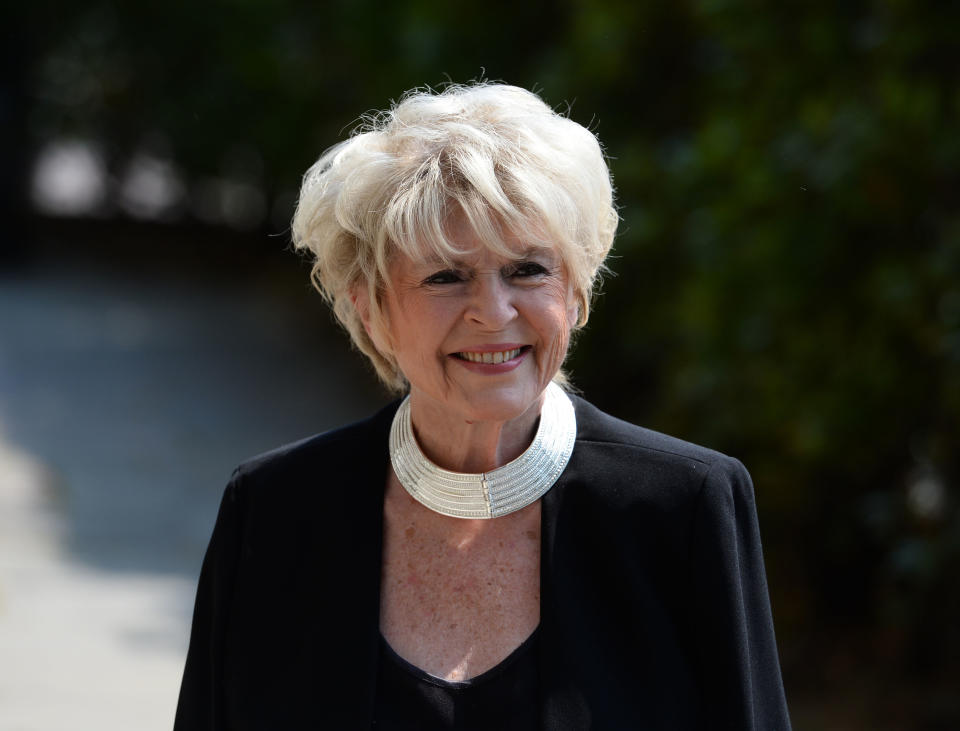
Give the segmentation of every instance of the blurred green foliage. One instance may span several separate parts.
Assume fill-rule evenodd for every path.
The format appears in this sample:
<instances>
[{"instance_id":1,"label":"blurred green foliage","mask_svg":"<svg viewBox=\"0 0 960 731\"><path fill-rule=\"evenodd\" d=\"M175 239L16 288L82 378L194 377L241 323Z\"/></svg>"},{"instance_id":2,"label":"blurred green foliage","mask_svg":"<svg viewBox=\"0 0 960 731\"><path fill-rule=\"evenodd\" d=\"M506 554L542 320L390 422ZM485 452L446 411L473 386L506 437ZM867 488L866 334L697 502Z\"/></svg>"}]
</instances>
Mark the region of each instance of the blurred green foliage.
<instances>
[{"instance_id":1,"label":"blurred green foliage","mask_svg":"<svg viewBox=\"0 0 960 731\"><path fill-rule=\"evenodd\" d=\"M625 418L733 453L749 465L757 484L772 592L788 678L800 688L867 675L886 687L913 687L926 701L907 713L914 729L960 719L960 708L936 689L956 687L960 653L960 213L960 6L950 2L689 0L668 3L570 0L458 5L427 0L382 3L369 0L224 0L121 3L93 0L58 8L56 24L41 7L19 10L36 48L26 72L33 142L72 135L99 141L114 168L143 147L156 147L190 177L238 172L256 180L272 201L288 206L301 174L323 149L343 137L361 112L382 107L411 86L487 76L532 88L598 133L610 155L623 217L610 278L571 360L576 381L594 401Z\"/></svg>"}]
</instances>

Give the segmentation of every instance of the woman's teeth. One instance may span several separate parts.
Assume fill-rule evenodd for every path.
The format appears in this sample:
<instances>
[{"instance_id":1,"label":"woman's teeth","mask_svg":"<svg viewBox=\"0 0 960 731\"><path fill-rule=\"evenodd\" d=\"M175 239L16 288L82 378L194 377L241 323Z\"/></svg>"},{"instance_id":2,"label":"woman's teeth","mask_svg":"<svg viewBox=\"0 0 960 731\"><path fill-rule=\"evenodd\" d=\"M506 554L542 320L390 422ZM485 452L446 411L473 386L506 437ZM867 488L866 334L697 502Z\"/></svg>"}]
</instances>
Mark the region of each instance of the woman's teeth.
<instances>
[{"instance_id":1,"label":"woman's teeth","mask_svg":"<svg viewBox=\"0 0 960 731\"><path fill-rule=\"evenodd\" d=\"M495 352L471 352L467 351L459 352L458 356L465 360L477 363L496 364L511 360L520 354L521 348L511 349L511 350Z\"/></svg>"}]
</instances>

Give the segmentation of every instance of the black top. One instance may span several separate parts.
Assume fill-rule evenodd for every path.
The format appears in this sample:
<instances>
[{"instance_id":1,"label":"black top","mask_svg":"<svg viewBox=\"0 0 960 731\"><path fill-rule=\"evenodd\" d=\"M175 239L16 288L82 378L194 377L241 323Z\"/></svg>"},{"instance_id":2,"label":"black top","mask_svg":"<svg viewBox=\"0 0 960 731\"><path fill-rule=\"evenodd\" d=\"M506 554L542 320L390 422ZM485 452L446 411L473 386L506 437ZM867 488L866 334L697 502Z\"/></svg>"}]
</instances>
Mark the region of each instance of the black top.
<instances>
[{"instance_id":1,"label":"black top","mask_svg":"<svg viewBox=\"0 0 960 731\"><path fill-rule=\"evenodd\" d=\"M534 731L539 728L539 675L537 659L537 630L500 664L482 674L463 682L447 681L430 675L399 656L382 637L376 692L374 727L378 731L514 731Z\"/></svg>"},{"instance_id":2,"label":"black top","mask_svg":"<svg viewBox=\"0 0 960 731\"><path fill-rule=\"evenodd\" d=\"M578 432L568 467L542 499L539 712L545 729L729 729L733 731L784 731L789 725L778 662L751 481L741 463L722 454L620 421L574 396ZM367 420L293 444L241 465L228 485L201 573L175 731L370 729L373 720L380 655L379 622L384 490L389 467L388 434L397 402Z\"/></svg>"}]
</instances>

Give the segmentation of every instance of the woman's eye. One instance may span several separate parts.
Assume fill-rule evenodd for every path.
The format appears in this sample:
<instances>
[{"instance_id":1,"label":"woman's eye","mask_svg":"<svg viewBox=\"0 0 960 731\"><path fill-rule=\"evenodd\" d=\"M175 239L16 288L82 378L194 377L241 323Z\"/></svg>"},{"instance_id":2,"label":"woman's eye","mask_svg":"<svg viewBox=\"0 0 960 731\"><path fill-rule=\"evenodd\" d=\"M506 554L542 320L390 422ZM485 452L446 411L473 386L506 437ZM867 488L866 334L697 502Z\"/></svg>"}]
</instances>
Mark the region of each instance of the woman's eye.
<instances>
[{"instance_id":1,"label":"woman's eye","mask_svg":"<svg viewBox=\"0 0 960 731\"><path fill-rule=\"evenodd\" d=\"M536 262L529 261L527 262L520 262L515 265L510 272L510 276L519 277L532 277L549 273L546 267Z\"/></svg>"},{"instance_id":2,"label":"woman's eye","mask_svg":"<svg viewBox=\"0 0 960 731\"><path fill-rule=\"evenodd\" d=\"M454 270L444 270L435 273L426 278L423 283L426 284L450 284L462 281L462 278L458 272Z\"/></svg>"}]
</instances>

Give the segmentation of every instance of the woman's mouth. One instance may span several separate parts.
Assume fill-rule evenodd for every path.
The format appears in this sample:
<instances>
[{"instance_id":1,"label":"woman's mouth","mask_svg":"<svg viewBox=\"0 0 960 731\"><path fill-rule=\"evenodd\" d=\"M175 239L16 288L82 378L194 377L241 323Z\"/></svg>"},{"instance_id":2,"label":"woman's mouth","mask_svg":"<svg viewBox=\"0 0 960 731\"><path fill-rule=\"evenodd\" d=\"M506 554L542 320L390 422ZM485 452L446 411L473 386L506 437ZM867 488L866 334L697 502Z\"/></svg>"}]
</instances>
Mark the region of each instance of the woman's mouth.
<instances>
[{"instance_id":1,"label":"woman's mouth","mask_svg":"<svg viewBox=\"0 0 960 731\"><path fill-rule=\"evenodd\" d=\"M462 351L455 353L455 356L463 360L475 363L490 364L498 364L510 361L518 357L525 350L531 346L521 346L523 347L514 348L501 351L489 351L485 352L469 351Z\"/></svg>"}]
</instances>

